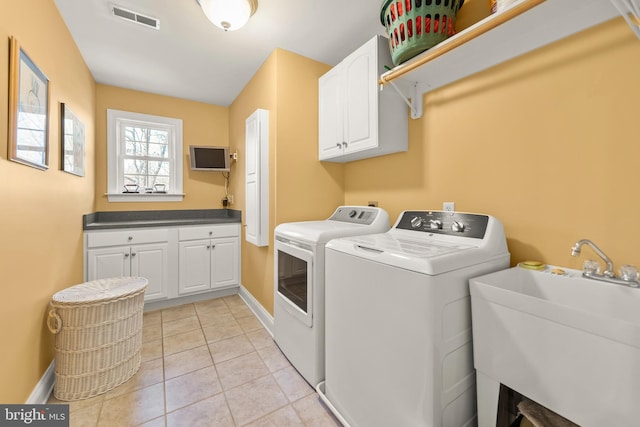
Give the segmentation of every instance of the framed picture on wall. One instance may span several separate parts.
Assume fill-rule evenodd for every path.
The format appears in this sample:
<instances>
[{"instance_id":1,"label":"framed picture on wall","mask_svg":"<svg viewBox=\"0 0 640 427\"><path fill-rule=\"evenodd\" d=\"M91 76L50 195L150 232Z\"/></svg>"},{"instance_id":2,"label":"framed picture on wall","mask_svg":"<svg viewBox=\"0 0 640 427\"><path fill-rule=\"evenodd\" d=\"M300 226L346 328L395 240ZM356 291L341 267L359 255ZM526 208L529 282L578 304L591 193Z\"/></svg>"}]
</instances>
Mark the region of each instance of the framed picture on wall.
<instances>
[{"instance_id":1,"label":"framed picture on wall","mask_svg":"<svg viewBox=\"0 0 640 427\"><path fill-rule=\"evenodd\" d=\"M62 170L66 172L80 176L84 176L85 172L85 126L66 104L61 103L61 143L62 151L61 155L62 163Z\"/></svg>"},{"instance_id":2,"label":"framed picture on wall","mask_svg":"<svg viewBox=\"0 0 640 427\"><path fill-rule=\"evenodd\" d=\"M8 159L43 170L48 169L49 106L50 92L50 84L48 79L21 47L15 38L11 37L10 46L9 124Z\"/></svg>"}]
</instances>

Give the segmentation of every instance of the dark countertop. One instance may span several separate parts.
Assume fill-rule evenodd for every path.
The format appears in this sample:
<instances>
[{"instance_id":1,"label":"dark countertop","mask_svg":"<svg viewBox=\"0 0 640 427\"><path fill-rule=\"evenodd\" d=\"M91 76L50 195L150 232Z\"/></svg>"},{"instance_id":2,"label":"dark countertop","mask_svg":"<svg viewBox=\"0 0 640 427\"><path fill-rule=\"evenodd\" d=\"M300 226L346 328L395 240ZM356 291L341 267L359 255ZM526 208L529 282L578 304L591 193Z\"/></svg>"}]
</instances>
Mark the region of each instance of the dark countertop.
<instances>
[{"instance_id":1,"label":"dark countertop","mask_svg":"<svg viewBox=\"0 0 640 427\"><path fill-rule=\"evenodd\" d=\"M200 210L174 210L103 212L97 212L83 215L83 230L95 230L129 228L173 226L205 224L241 223L241 211L229 209L202 209Z\"/></svg>"}]
</instances>

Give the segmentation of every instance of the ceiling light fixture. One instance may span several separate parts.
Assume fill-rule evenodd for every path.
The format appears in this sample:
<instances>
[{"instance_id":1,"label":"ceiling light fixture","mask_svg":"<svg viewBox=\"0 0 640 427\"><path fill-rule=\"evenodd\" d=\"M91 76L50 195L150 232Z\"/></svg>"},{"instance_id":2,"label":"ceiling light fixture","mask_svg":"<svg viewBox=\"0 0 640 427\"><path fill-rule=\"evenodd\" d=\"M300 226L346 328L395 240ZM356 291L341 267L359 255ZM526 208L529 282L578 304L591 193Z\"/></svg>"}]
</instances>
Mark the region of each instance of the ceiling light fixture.
<instances>
[{"instance_id":1,"label":"ceiling light fixture","mask_svg":"<svg viewBox=\"0 0 640 427\"><path fill-rule=\"evenodd\" d=\"M226 31L231 30L236 30L244 26L257 9L258 5L258 0L196 0L200 5L206 16L213 24Z\"/></svg>"}]
</instances>

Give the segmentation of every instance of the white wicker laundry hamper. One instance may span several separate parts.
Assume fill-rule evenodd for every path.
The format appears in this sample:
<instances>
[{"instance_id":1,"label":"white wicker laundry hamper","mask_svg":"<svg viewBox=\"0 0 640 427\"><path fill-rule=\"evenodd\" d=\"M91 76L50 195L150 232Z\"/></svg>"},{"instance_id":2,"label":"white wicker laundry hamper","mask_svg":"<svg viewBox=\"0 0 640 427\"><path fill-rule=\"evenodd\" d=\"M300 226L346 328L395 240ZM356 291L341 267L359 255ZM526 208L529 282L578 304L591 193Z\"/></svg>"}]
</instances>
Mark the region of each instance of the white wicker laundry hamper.
<instances>
[{"instance_id":1,"label":"white wicker laundry hamper","mask_svg":"<svg viewBox=\"0 0 640 427\"><path fill-rule=\"evenodd\" d=\"M57 399L67 401L89 398L106 392L128 380L138 371L141 362L142 331L144 294L148 281L141 277L119 277L92 281L67 288L53 295L50 305L48 324L50 331L55 334L55 368L56 380L53 394Z\"/></svg>"}]
</instances>

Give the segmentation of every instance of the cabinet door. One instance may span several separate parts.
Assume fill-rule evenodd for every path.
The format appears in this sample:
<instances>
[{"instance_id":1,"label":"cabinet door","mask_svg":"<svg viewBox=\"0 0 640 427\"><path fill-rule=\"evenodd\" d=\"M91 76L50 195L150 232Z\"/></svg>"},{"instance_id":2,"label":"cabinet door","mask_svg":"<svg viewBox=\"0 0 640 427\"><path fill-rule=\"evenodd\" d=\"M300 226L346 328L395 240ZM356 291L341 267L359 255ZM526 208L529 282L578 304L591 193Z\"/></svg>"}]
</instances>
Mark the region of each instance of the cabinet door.
<instances>
[{"instance_id":1,"label":"cabinet door","mask_svg":"<svg viewBox=\"0 0 640 427\"><path fill-rule=\"evenodd\" d=\"M345 99L343 103L345 109L344 120L344 129L346 145L344 152L346 154L377 147L378 143L377 131L378 121L377 44L375 37L346 58L343 62L345 81Z\"/></svg>"},{"instance_id":2,"label":"cabinet door","mask_svg":"<svg viewBox=\"0 0 640 427\"><path fill-rule=\"evenodd\" d=\"M211 279L210 275L211 259L211 240L201 240L182 242L179 243L179 293L182 294L193 292L206 290L210 288Z\"/></svg>"},{"instance_id":3,"label":"cabinet door","mask_svg":"<svg viewBox=\"0 0 640 427\"><path fill-rule=\"evenodd\" d=\"M91 280L104 279L108 278L130 276L130 246L124 247L115 247L96 249L91 249L87 251L87 281Z\"/></svg>"},{"instance_id":4,"label":"cabinet door","mask_svg":"<svg viewBox=\"0 0 640 427\"><path fill-rule=\"evenodd\" d=\"M320 77L319 82L319 159L322 160L335 157L341 155L343 150L342 143L345 142L343 131L344 120L343 119L343 107L342 102L344 89L344 78L340 65L338 65L324 75Z\"/></svg>"},{"instance_id":5,"label":"cabinet door","mask_svg":"<svg viewBox=\"0 0 640 427\"><path fill-rule=\"evenodd\" d=\"M157 244L133 245L131 248L131 275L144 277L148 280L148 284L145 294L145 301L166 297L166 293L168 276L168 243L159 243Z\"/></svg>"},{"instance_id":6,"label":"cabinet door","mask_svg":"<svg viewBox=\"0 0 640 427\"><path fill-rule=\"evenodd\" d=\"M225 239L216 239L212 240L211 274L212 279L211 282L212 288L222 287L232 285L237 285L239 282L239 238L227 238Z\"/></svg>"}]
</instances>

